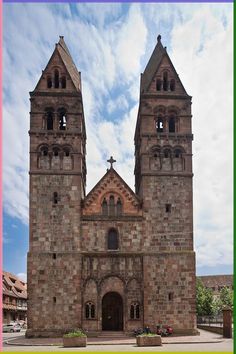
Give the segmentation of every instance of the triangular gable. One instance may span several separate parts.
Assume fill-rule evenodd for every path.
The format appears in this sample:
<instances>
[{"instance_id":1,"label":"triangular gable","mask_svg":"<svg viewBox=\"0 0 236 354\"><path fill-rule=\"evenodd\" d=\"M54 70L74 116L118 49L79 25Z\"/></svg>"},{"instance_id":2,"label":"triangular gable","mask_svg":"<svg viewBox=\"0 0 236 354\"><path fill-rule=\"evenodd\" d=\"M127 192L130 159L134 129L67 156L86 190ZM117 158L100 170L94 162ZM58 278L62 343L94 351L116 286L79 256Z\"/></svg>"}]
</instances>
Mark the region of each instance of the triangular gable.
<instances>
[{"instance_id":1,"label":"triangular gable","mask_svg":"<svg viewBox=\"0 0 236 354\"><path fill-rule=\"evenodd\" d=\"M56 61L58 65L58 59L70 78L74 89L77 91L81 91L81 83L80 74L77 69L75 65L68 49L66 45L62 36L60 36L60 39L58 43L56 43L56 46L53 53L48 62L36 86L35 90L39 89L42 81L45 76L50 69L50 68Z\"/></svg>"},{"instance_id":2,"label":"triangular gable","mask_svg":"<svg viewBox=\"0 0 236 354\"><path fill-rule=\"evenodd\" d=\"M107 172L89 193L85 198L83 202L83 215L90 215L101 214L101 206L104 198L109 198L110 194L114 195L115 199L120 198L122 204L123 214L128 215L141 215L140 212L141 204L139 199L136 195L132 190L121 177L112 167Z\"/></svg>"},{"instance_id":3,"label":"triangular gable","mask_svg":"<svg viewBox=\"0 0 236 354\"><path fill-rule=\"evenodd\" d=\"M149 61L145 69L143 74L141 76L141 93L149 92L154 80L158 74L159 69L161 68L164 63L165 66L169 66L169 68L172 72L175 79L182 93L187 95L187 93L182 83L168 54L165 46L164 48L161 42L161 36L159 35L158 37L158 41ZM179 89L177 93L180 93ZM154 91L156 92L156 87ZM155 83L154 86L155 88Z\"/></svg>"}]
</instances>

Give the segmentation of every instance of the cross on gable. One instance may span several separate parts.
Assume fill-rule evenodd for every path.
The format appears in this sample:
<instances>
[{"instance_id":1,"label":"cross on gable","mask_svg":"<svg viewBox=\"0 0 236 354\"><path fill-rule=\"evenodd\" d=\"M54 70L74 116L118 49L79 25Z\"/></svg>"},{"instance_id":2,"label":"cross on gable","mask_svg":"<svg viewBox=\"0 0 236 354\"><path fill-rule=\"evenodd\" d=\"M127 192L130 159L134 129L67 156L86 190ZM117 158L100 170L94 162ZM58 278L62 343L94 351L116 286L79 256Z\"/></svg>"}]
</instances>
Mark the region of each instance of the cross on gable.
<instances>
[{"instance_id":1,"label":"cross on gable","mask_svg":"<svg viewBox=\"0 0 236 354\"><path fill-rule=\"evenodd\" d=\"M113 167L113 163L117 162L115 161L117 160L114 160L112 156L111 156L109 160L106 161L109 162L111 164L110 169L114 168Z\"/></svg>"}]
</instances>

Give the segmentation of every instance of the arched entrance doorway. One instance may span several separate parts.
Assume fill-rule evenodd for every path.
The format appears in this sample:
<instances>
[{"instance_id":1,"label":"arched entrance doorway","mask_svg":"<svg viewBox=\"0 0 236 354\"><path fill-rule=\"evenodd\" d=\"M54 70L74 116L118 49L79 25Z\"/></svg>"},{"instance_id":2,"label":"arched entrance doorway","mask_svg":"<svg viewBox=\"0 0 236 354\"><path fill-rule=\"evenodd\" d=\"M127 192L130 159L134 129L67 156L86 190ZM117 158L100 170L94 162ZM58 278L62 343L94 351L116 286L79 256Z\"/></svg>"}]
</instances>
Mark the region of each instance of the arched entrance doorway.
<instances>
[{"instance_id":1,"label":"arched entrance doorway","mask_svg":"<svg viewBox=\"0 0 236 354\"><path fill-rule=\"evenodd\" d=\"M123 302L122 298L118 293L114 292L108 292L103 296L102 303L102 330L120 331L123 330Z\"/></svg>"}]
</instances>

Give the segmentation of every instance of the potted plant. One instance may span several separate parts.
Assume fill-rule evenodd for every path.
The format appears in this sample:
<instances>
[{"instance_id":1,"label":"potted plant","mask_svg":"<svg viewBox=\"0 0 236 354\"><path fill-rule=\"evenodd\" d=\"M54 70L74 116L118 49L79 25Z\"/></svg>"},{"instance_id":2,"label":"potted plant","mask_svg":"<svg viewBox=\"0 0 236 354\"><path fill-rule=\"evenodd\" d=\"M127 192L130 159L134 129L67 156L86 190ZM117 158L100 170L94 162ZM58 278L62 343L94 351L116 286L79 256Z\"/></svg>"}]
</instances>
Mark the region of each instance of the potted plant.
<instances>
[{"instance_id":1,"label":"potted plant","mask_svg":"<svg viewBox=\"0 0 236 354\"><path fill-rule=\"evenodd\" d=\"M137 346L160 346L162 345L162 341L161 336L156 334L150 333L144 333L137 336L136 339Z\"/></svg>"},{"instance_id":2,"label":"potted plant","mask_svg":"<svg viewBox=\"0 0 236 354\"><path fill-rule=\"evenodd\" d=\"M63 336L63 346L66 347L86 347L87 343L87 336L79 329L68 333Z\"/></svg>"}]
</instances>

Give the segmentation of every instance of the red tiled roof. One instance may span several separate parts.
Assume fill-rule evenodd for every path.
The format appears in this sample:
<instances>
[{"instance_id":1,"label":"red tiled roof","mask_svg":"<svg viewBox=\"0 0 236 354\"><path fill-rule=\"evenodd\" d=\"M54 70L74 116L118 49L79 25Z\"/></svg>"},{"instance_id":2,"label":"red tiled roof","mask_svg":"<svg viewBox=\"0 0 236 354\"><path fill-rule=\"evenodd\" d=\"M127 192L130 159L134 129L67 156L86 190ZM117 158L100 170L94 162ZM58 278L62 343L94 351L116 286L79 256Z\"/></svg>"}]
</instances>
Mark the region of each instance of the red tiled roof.
<instances>
[{"instance_id":1,"label":"red tiled roof","mask_svg":"<svg viewBox=\"0 0 236 354\"><path fill-rule=\"evenodd\" d=\"M22 281L17 277L11 273L3 271L2 273L3 285L3 294L10 296L12 296L18 298L27 299L27 287L26 283Z\"/></svg>"}]
</instances>

